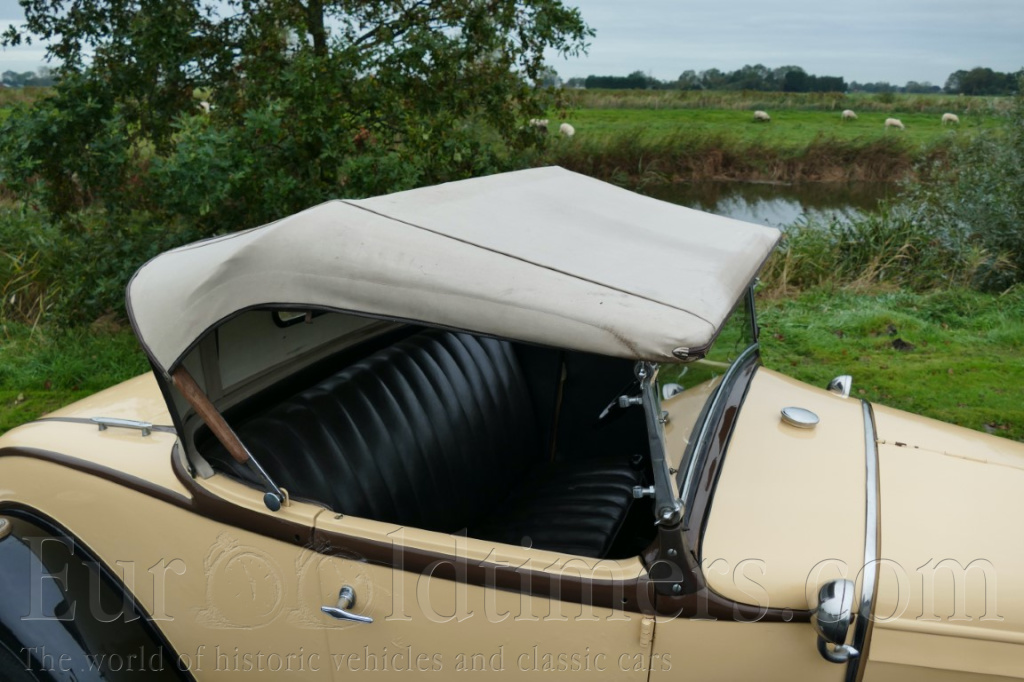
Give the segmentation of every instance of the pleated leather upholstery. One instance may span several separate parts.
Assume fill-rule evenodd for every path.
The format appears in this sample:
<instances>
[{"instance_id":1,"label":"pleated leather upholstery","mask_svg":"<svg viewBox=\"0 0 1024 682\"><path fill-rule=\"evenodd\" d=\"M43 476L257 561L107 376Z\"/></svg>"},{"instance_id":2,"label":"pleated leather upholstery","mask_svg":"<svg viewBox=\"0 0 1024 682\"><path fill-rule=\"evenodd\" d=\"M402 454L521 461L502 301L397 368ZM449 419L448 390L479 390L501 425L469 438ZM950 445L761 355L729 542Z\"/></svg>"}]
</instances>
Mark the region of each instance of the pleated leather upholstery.
<instances>
[{"instance_id":1,"label":"pleated leather upholstery","mask_svg":"<svg viewBox=\"0 0 1024 682\"><path fill-rule=\"evenodd\" d=\"M234 426L244 443L276 482L295 496L319 501L340 513L444 532L455 532L468 528L470 535L519 544L528 535L532 545L592 556L602 556L626 514L636 476L626 461L553 465L543 462L544 447L521 368L510 343L470 335L433 330L417 334L363 359L258 416ZM248 469L238 466L218 443L204 453L214 466L255 483Z\"/></svg>"},{"instance_id":2,"label":"pleated leather upholstery","mask_svg":"<svg viewBox=\"0 0 1024 682\"><path fill-rule=\"evenodd\" d=\"M537 547L558 552L595 557L605 556L633 500L632 488L639 483L638 474L619 458L536 467L531 474L491 516L469 529L469 536L491 539L509 544Z\"/></svg>"}]
</instances>

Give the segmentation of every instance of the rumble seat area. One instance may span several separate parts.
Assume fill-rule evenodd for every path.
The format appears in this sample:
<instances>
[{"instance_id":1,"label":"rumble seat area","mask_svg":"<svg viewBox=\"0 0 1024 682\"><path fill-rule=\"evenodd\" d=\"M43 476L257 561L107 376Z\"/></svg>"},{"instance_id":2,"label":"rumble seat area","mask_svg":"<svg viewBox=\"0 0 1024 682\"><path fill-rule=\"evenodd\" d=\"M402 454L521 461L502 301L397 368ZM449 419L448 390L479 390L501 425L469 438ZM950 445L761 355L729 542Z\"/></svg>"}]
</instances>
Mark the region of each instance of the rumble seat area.
<instances>
[{"instance_id":1,"label":"rumble seat area","mask_svg":"<svg viewBox=\"0 0 1024 682\"><path fill-rule=\"evenodd\" d=\"M274 480L295 496L321 502L337 512L441 532L465 532L474 537L593 557L606 557L632 503L632 487L640 482L640 475L629 462L630 452L609 453L595 458L550 462L549 426L534 408L533 393L512 343L468 334L431 330L420 332L372 354L262 412L245 417L229 417L238 435ZM217 442L208 438L199 448L214 468L256 484L248 468L238 465Z\"/></svg>"}]
</instances>

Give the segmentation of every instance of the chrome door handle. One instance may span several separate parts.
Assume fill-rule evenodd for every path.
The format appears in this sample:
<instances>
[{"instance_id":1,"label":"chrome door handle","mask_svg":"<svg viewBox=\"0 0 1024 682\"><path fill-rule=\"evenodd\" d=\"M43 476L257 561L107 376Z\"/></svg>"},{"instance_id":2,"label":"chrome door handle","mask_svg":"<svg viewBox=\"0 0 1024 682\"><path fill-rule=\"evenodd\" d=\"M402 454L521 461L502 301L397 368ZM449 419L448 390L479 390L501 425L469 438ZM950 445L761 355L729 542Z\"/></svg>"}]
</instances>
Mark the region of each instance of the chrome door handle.
<instances>
[{"instance_id":1,"label":"chrome door handle","mask_svg":"<svg viewBox=\"0 0 1024 682\"><path fill-rule=\"evenodd\" d=\"M336 606L321 606L321 611L326 614L338 620L346 620L364 623L372 623L374 618L356 614L347 611L356 604L356 596L352 586L346 585L341 588Z\"/></svg>"}]
</instances>

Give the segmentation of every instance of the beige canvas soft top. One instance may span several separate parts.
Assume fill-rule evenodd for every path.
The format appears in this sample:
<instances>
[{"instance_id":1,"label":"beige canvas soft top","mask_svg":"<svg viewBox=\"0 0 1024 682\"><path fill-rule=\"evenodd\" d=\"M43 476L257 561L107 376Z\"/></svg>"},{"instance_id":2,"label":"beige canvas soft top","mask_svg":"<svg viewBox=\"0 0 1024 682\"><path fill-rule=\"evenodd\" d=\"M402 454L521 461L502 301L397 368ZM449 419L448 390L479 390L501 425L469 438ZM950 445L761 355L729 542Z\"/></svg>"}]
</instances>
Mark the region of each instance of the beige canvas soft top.
<instances>
[{"instance_id":1,"label":"beige canvas soft top","mask_svg":"<svg viewBox=\"0 0 1024 682\"><path fill-rule=\"evenodd\" d=\"M778 230L704 213L643 196L561 168L549 167L466 180L363 200L328 202L265 226L196 243L164 253L142 266L127 287L128 310L137 335L157 367L170 374L188 350L209 330L243 310L264 307L291 309L325 308L436 325L524 341L634 359L671 362L705 349L780 237Z\"/></svg>"}]
</instances>

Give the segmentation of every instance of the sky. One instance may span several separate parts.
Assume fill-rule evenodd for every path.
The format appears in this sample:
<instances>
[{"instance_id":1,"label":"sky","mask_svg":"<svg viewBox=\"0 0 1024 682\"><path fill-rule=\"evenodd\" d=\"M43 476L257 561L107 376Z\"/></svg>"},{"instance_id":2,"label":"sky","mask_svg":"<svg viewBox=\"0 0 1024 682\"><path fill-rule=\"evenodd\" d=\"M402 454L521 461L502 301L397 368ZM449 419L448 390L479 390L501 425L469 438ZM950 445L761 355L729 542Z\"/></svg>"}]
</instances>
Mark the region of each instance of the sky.
<instances>
[{"instance_id":1,"label":"sky","mask_svg":"<svg viewBox=\"0 0 1024 682\"><path fill-rule=\"evenodd\" d=\"M625 75L638 69L662 80L675 80L684 70L700 71L713 68L731 72L747 64L762 64L771 68L794 64L815 75L843 76L848 82L889 82L900 86L911 80L942 85L952 72L982 66L1009 73L1024 68L1024 0L566 0L566 4L578 7L587 23L598 32L585 58L566 60L552 58L551 63L563 78L592 75Z\"/></svg>"},{"instance_id":2,"label":"sky","mask_svg":"<svg viewBox=\"0 0 1024 682\"><path fill-rule=\"evenodd\" d=\"M703 0L564 0L565 4L579 7L586 22L597 31L586 57L564 60L551 53L549 61L563 78L592 75L625 75L638 69L662 80L673 80L685 70L700 71L711 68L730 71L758 62L772 68L794 64L815 75L843 76L848 82L889 82L900 86L911 80L941 85L953 71L983 66L1007 73L1024 68L1024 0ZM44 64L44 49L38 45L0 51L0 70L30 71ZM24 18L17 0L0 0L0 31Z\"/></svg>"}]
</instances>

